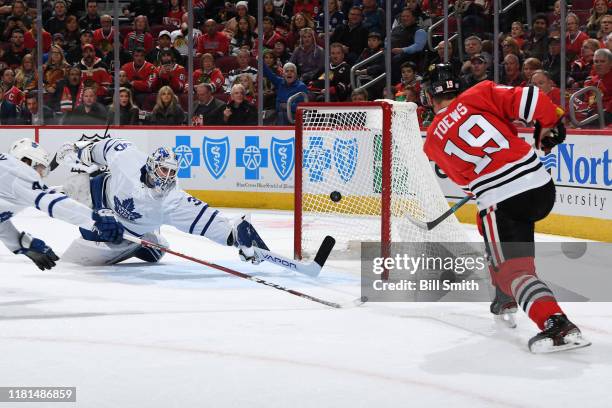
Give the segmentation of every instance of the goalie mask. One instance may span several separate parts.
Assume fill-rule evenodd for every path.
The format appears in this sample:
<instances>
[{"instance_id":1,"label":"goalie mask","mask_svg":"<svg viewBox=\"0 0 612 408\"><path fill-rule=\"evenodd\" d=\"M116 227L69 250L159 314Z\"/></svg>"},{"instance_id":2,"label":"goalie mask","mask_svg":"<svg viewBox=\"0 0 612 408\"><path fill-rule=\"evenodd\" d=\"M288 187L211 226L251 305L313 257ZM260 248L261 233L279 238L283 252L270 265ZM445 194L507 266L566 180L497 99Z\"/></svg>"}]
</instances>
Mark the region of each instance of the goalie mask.
<instances>
[{"instance_id":1,"label":"goalie mask","mask_svg":"<svg viewBox=\"0 0 612 408\"><path fill-rule=\"evenodd\" d=\"M175 153L168 147L159 147L149 156L145 167L147 175L147 185L158 193L160 194L164 194L172 189L176 185L176 181L178 168L178 161Z\"/></svg>"},{"instance_id":2,"label":"goalie mask","mask_svg":"<svg viewBox=\"0 0 612 408\"><path fill-rule=\"evenodd\" d=\"M422 87L421 96L421 101L424 106L431 106L431 102L428 98L445 95L458 95L460 88L460 83L451 64L436 64L429 66L422 82L424 86Z\"/></svg>"},{"instance_id":3,"label":"goalie mask","mask_svg":"<svg viewBox=\"0 0 612 408\"><path fill-rule=\"evenodd\" d=\"M39 144L28 138L24 138L14 142L9 151L10 154L17 159L27 164L35 170L41 177L45 177L49 172L50 159L48 154Z\"/></svg>"}]
</instances>

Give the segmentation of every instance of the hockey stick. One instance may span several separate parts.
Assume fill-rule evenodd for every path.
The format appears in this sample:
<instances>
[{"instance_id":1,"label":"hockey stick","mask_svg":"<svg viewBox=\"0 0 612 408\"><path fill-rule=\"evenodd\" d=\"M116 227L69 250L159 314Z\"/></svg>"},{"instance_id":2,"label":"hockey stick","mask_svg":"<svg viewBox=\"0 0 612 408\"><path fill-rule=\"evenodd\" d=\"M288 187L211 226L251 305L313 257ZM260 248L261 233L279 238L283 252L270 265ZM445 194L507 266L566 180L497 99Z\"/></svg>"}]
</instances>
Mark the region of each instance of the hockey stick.
<instances>
[{"instance_id":1,"label":"hockey stick","mask_svg":"<svg viewBox=\"0 0 612 408\"><path fill-rule=\"evenodd\" d=\"M255 253L259 258L283 267L289 270L304 274L311 277L317 277L319 274L335 244L335 239L330 236L326 236L323 241L313 261L311 262L304 262L293 260L277 254L265 249L253 247Z\"/></svg>"},{"instance_id":2,"label":"hockey stick","mask_svg":"<svg viewBox=\"0 0 612 408\"><path fill-rule=\"evenodd\" d=\"M470 200L471 196L467 196L462 199L453 205L451 208L435 219L427 222L414 219L410 215L406 215L406 218L416 226L424 230L431 230L434 228L455 212L466 203Z\"/></svg>"},{"instance_id":3,"label":"hockey stick","mask_svg":"<svg viewBox=\"0 0 612 408\"><path fill-rule=\"evenodd\" d=\"M311 301L335 308L342 308L342 306L338 303L327 301L298 291L284 287L248 274L243 273L223 266L183 254L172 250L163 246L126 234L124 234L123 238L129 241L143 246L159 250L179 257L185 259L216 269L238 277L245 279L274 288Z\"/></svg>"}]
</instances>

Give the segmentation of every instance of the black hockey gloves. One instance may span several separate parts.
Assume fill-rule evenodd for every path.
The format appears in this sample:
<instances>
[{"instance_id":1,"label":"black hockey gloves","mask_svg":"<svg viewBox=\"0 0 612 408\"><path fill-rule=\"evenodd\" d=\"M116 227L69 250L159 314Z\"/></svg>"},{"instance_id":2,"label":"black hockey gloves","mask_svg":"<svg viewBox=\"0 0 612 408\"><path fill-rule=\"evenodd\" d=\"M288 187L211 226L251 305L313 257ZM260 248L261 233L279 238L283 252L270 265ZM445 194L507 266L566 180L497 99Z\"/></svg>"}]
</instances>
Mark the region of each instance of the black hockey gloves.
<instances>
[{"instance_id":1,"label":"black hockey gloves","mask_svg":"<svg viewBox=\"0 0 612 408\"><path fill-rule=\"evenodd\" d=\"M101 209L94 212L92 218L94 221L94 228L93 232L98 235L99 241L110 242L117 244L121 243L123 239L124 229L123 225L116 219L112 210L108 209Z\"/></svg>"},{"instance_id":2,"label":"black hockey gloves","mask_svg":"<svg viewBox=\"0 0 612 408\"><path fill-rule=\"evenodd\" d=\"M44 241L32 237L29 233L22 232L19 238L19 242L22 248L13 252L16 254L23 254L30 258L37 266L41 270L51 269L56 265L55 261L59 261L59 257L55 254L51 248L46 245Z\"/></svg>"},{"instance_id":3,"label":"black hockey gloves","mask_svg":"<svg viewBox=\"0 0 612 408\"><path fill-rule=\"evenodd\" d=\"M555 146L559 144L563 143L566 137L566 130L564 125L561 119L556 124L555 128L552 128L549 135L543 138L541 136L541 124L537 121L535 122L534 131L533 136L534 134L535 145L536 149L540 149L545 151L549 151Z\"/></svg>"},{"instance_id":4,"label":"black hockey gloves","mask_svg":"<svg viewBox=\"0 0 612 408\"><path fill-rule=\"evenodd\" d=\"M259 264L263 260L257 257L252 247L263 248L261 249L269 250L267 246L261 238L255 229L250 223L245 216L244 216L235 222L232 231L232 233L228 239L228 245L232 245L239 248L239 254L241 261L250 262L254 264Z\"/></svg>"}]
</instances>

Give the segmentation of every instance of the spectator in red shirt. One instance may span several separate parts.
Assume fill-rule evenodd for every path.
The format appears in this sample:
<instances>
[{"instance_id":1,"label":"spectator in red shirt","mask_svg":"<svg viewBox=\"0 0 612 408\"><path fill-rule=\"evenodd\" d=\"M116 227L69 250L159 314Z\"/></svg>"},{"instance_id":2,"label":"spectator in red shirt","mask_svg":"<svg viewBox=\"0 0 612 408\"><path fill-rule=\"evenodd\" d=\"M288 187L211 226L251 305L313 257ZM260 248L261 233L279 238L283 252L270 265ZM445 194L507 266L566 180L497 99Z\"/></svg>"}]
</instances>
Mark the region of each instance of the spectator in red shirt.
<instances>
[{"instance_id":1,"label":"spectator in red shirt","mask_svg":"<svg viewBox=\"0 0 612 408\"><path fill-rule=\"evenodd\" d=\"M269 49L273 49L276 41L283 37L275 30L275 22L273 18L267 16L263 18L263 43L264 47Z\"/></svg>"},{"instance_id":2,"label":"spectator in red shirt","mask_svg":"<svg viewBox=\"0 0 612 408\"><path fill-rule=\"evenodd\" d=\"M91 81L96 84L97 97L101 97L106 96L108 89L112 82L112 78L108 72L106 65L96 55L94 46L91 44L87 44L83 46L83 57L80 62L79 65L86 85L90 86Z\"/></svg>"},{"instance_id":3,"label":"spectator in red shirt","mask_svg":"<svg viewBox=\"0 0 612 408\"><path fill-rule=\"evenodd\" d=\"M599 47L599 42L595 39L589 39L584 42L581 51L581 56L570 64L569 76L566 84L573 89L578 89L582 87L587 79L594 74L593 65L593 58L594 54Z\"/></svg>"},{"instance_id":4,"label":"spectator in red shirt","mask_svg":"<svg viewBox=\"0 0 612 408\"><path fill-rule=\"evenodd\" d=\"M175 93L178 94L185 92L187 87L187 74L185 68L175 62L173 53L169 50L162 50L160 54L160 64L156 71L158 82L158 86L162 87L165 86L170 86Z\"/></svg>"},{"instance_id":5,"label":"spectator in red shirt","mask_svg":"<svg viewBox=\"0 0 612 408\"><path fill-rule=\"evenodd\" d=\"M202 84L210 84L214 93L222 92L225 80L221 71L215 67L214 58L211 53L202 54L201 60L202 68L195 71L193 81L195 86Z\"/></svg>"},{"instance_id":6,"label":"spectator in red shirt","mask_svg":"<svg viewBox=\"0 0 612 408\"><path fill-rule=\"evenodd\" d=\"M183 0L170 0L169 5L169 9L166 15L163 20L164 21L164 25L176 28L179 28L182 22L183 15L187 12L183 6Z\"/></svg>"},{"instance_id":7,"label":"spectator in red shirt","mask_svg":"<svg viewBox=\"0 0 612 408\"><path fill-rule=\"evenodd\" d=\"M157 82L156 66L145 60L145 50L141 47L137 47L133 52L133 61L125 64L120 68L124 72L131 83L134 90L135 95L139 93L148 93L152 92Z\"/></svg>"},{"instance_id":8,"label":"spectator in red shirt","mask_svg":"<svg viewBox=\"0 0 612 408\"><path fill-rule=\"evenodd\" d=\"M552 81L550 73L544 70L536 70L531 77L531 83L540 89L544 94L548 95L552 102L558 106L560 106L560 89L554 86L554 82Z\"/></svg>"},{"instance_id":9,"label":"spectator in red shirt","mask_svg":"<svg viewBox=\"0 0 612 408\"><path fill-rule=\"evenodd\" d=\"M205 22L205 33L198 38L197 47L197 53L202 54L209 53L216 57L228 55L229 51L229 46L230 40L224 33L217 30L217 24L214 20L210 19Z\"/></svg>"},{"instance_id":10,"label":"spectator in red shirt","mask_svg":"<svg viewBox=\"0 0 612 408\"><path fill-rule=\"evenodd\" d=\"M612 123L612 52L606 48L601 48L596 51L594 57L594 69L597 74L589 80L585 82L585 86L595 85L602 93L603 102L606 118L606 124Z\"/></svg>"},{"instance_id":11,"label":"spectator in red shirt","mask_svg":"<svg viewBox=\"0 0 612 408\"><path fill-rule=\"evenodd\" d=\"M24 44L25 48L33 50L36 48L37 40L37 28L35 24L33 24L31 29L25 32L24 37ZM52 41L52 35L43 28L42 32L43 46L43 52L46 53L49 51Z\"/></svg>"},{"instance_id":12,"label":"spectator in red shirt","mask_svg":"<svg viewBox=\"0 0 612 408\"><path fill-rule=\"evenodd\" d=\"M580 54L583 43L589 38L587 34L583 32L579 29L580 22L578 16L573 13L568 13L566 20L566 50L571 59L576 58Z\"/></svg>"},{"instance_id":13,"label":"spectator in red shirt","mask_svg":"<svg viewBox=\"0 0 612 408\"><path fill-rule=\"evenodd\" d=\"M307 14L309 17L314 18L318 14L319 8L319 2L316 0L296 0L293 7L293 14L297 14L299 12Z\"/></svg>"},{"instance_id":14,"label":"spectator in red shirt","mask_svg":"<svg viewBox=\"0 0 612 408\"><path fill-rule=\"evenodd\" d=\"M112 16L105 14L100 17L101 28L96 29L93 33L93 44L99 48L103 47L105 43L112 45L114 42L114 27L112 27Z\"/></svg>"},{"instance_id":15,"label":"spectator in red shirt","mask_svg":"<svg viewBox=\"0 0 612 408\"><path fill-rule=\"evenodd\" d=\"M511 26L511 36L517 43L519 48L522 48L525 42L523 26L521 22L519 21L514 21Z\"/></svg>"},{"instance_id":16,"label":"spectator in red shirt","mask_svg":"<svg viewBox=\"0 0 612 408\"><path fill-rule=\"evenodd\" d=\"M125 38L123 45L126 51L130 52L137 47L143 47L146 53L150 52L154 47L154 39L150 32L147 16L139 15L134 20L134 30L128 33L128 34Z\"/></svg>"}]
</instances>

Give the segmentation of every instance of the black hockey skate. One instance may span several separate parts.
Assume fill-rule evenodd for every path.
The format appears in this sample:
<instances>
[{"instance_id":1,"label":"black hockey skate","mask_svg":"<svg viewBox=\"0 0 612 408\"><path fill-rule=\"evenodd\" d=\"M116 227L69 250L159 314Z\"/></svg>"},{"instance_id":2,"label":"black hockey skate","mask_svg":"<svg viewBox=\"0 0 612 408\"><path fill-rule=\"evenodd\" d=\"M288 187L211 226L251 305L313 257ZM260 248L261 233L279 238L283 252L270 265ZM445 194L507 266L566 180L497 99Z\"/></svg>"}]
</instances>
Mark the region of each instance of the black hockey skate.
<instances>
[{"instance_id":1,"label":"black hockey skate","mask_svg":"<svg viewBox=\"0 0 612 408\"><path fill-rule=\"evenodd\" d=\"M506 294L496 287L496 295L490 306L490 310L496 320L511 328L516 328L516 323L515 316L517 309L517 303L512 297Z\"/></svg>"},{"instance_id":2,"label":"black hockey skate","mask_svg":"<svg viewBox=\"0 0 612 408\"><path fill-rule=\"evenodd\" d=\"M531 352L536 353L547 353L585 347L590 345L591 343L582 337L581 331L563 314L557 314L548 318L545 323L545 329L541 332L529 340L528 345Z\"/></svg>"}]
</instances>

